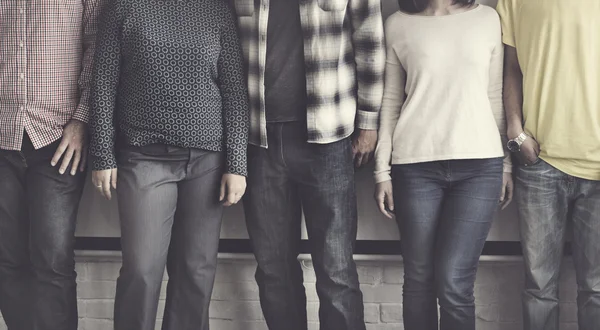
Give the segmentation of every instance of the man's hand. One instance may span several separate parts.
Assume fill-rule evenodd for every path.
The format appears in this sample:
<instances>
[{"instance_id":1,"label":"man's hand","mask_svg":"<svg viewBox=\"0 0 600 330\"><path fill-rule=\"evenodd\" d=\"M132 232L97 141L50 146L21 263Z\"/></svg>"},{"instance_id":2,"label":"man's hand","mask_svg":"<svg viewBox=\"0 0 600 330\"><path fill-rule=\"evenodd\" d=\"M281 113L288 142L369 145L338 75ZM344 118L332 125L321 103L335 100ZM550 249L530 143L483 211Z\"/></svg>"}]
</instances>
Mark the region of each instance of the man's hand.
<instances>
[{"instance_id":1,"label":"man's hand","mask_svg":"<svg viewBox=\"0 0 600 330\"><path fill-rule=\"evenodd\" d=\"M364 130L360 129L354 137L352 141L353 157L355 165L358 168L368 163L373 157L374 152L377 144L378 135L376 130Z\"/></svg>"},{"instance_id":2,"label":"man's hand","mask_svg":"<svg viewBox=\"0 0 600 330\"><path fill-rule=\"evenodd\" d=\"M540 152L540 147L536 140L530 137L522 143L520 152L519 156L525 165L530 165L534 164L537 160L539 156Z\"/></svg>"},{"instance_id":3,"label":"man's hand","mask_svg":"<svg viewBox=\"0 0 600 330\"><path fill-rule=\"evenodd\" d=\"M64 128L62 139L51 161L53 167L57 165L62 157L62 161L58 172L63 175L68 169L70 163L71 165L70 175L75 175L78 168L82 173L85 169L87 157L87 125L79 120L72 119Z\"/></svg>"},{"instance_id":4,"label":"man's hand","mask_svg":"<svg viewBox=\"0 0 600 330\"><path fill-rule=\"evenodd\" d=\"M116 190L117 184L117 168L105 170L97 171L92 171L92 181L95 187L103 196L109 200L111 200L112 195L111 194L111 187Z\"/></svg>"},{"instance_id":5,"label":"man's hand","mask_svg":"<svg viewBox=\"0 0 600 330\"><path fill-rule=\"evenodd\" d=\"M540 146L538 142L532 137L528 136L521 146L520 151L517 155L521 163L526 165L530 165L534 164L537 160L539 156L540 152ZM520 126L516 127L508 127L508 138L513 139L520 135L523 131L523 127Z\"/></svg>"},{"instance_id":6,"label":"man's hand","mask_svg":"<svg viewBox=\"0 0 600 330\"><path fill-rule=\"evenodd\" d=\"M224 202L223 206L229 206L237 204L244 194L246 189L246 179L244 176L233 174L224 174L222 178L221 184L219 201Z\"/></svg>"},{"instance_id":7,"label":"man's hand","mask_svg":"<svg viewBox=\"0 0 600 330\"><path fill-rule=\"evenodd\" d=\"M514 189L514 184L513 180L512 173L505 173L507 172L503 173L503 182L501 195L499 203L500 203L501 207L502 210L506 208L511 202L513 197Z\"/></svg>"},{"instance_id":8,"label":"man's hand","mask_svg":"<svg viewBox=\"0 0 600 330\"><path fill-rule=\"evenodd\" d=\"M376 184L375 193L375 199L379 209L382 214L391 219L393 218L394 208L393 194L393 190L392 181L387 181Z\"/></svg>"}]
</instances>

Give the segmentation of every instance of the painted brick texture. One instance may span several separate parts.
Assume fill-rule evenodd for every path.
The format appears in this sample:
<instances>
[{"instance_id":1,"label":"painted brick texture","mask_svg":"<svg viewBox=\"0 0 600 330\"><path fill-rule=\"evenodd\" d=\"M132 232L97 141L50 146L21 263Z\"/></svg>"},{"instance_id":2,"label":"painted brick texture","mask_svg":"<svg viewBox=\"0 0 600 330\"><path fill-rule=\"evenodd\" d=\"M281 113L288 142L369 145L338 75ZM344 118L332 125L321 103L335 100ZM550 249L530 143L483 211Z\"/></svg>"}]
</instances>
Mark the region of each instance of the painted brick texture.
<instances>
[{"instance_id":1,"label":"painted brick texture","mask_svg":"<svg viewBox=\"0 0 600 330\"><path fill-rule=\"evenodd\" d=\"M210 312L212 330L267 330L258 301L258 289L254 281L255 262L244 258L220 260ZM518 262L482 262L479 269L475 292L477 308L477 330L522 330L520 296L523 283L522 263ZM368 330L402 330L402 267L400 261L358 261L359 273L365 304L365 318ZM120 265L119 260L105 261L93 258L81 258L77 264L78 280L79 311L80 315L79 330L112 330L113 301L115 290L115 284ZM561 330L577 330L576 289L574 272L567 261L562 273L560 290L561 304L560 312L561 320ZM318 330L318 301L315 288L315 278L310 261L303 261L308 303L309 330ZM163 286L156 329L160 329L166 284ZM0 330L6 330L4 323L0 321Z\"/></svg>"}]
</instances>

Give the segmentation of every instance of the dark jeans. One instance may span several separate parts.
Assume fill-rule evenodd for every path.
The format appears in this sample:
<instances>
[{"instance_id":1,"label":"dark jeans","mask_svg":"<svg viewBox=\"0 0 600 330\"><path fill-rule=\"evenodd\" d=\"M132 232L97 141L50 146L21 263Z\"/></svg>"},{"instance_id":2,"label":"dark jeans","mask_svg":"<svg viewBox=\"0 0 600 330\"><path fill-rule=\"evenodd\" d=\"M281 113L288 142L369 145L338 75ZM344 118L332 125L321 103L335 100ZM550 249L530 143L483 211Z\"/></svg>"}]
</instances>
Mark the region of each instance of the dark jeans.
<instances>
[{"instance_id":1,"label":"dark jeans","mask_svg":"<svg viewBox=\"0 0 600 330\"><path fill-rule=\"evenodd\" d=\"M519 211L522 243L526 270L526 283L523 300L525 330L559 330L559 314L558 281L566 234L567 223L573 223L573 256L578 288L578 318L579 330L596 330L600 328L600 181L592 181L573 177L562 172L541 160L534 165L526 167L520 165L516 176L516 199Z\"/></svg>"},{"instance_id":2,"label":"dark jeans","mask_svg":"<svg viewBox=\"0 0 600 330\"><path fill-rule=\"evenodd\" d=\"M84 181L84 175L79 173L74 176L68 174L60 175L57 167L52 167L50 163L59 141L36 151L27 138L21 151L0 151L0 308L9 330L76 330L78 321L76 293L76 278L74 256L74 236L77 212Z\"/></svg>"},{"instance_id":3,"label":"dark jeans","mask_svg":"<svg viewBox=\"0 0 600 330\"><path fill-rule=\"evenodd\" d=\"M403 310L405 330L438 330L438 300L441 315L439 328L443 330L475 330L474 286L479 258L487 238L500 197L503 171L502 159L477 159L442 161L401 165L394 165L392 170L396 215L400 230L404 267Z\"/></svg>"},{"instance_id":4,"label":"dark jeans","mask_svg":"<svg viewBox=\"0 0 600 330\"><path fill-rule=\"evenodd\" d=\"M218 199L221 179L224 171L224 157L222 153L155 144L142 147L122 147L118 152L118 179L117 188L121 229L123 264L117 283L114 325L114 330L144 330L155 329L156 318L163 275L166 265L169 278L165 310L162 326L163 330L208 330L209 324L208 312L216 269L222 210L222 206Z\"/></svg>"},{"instance_id":5,"label":"dark jeans","mask_svg":"<svg viewBox=\"0 0 600 330\"><path fill-rule=\"evenodd\" d=\"M306 124L300 122L268 124L269 149L250 147L248 189L244 201L249 235L258 263L256 277L260 290L261 304L269 330L307 330L306 300L302 269L297 259L301 237L301 217L303 208L312 252L312 258L317 280L316 285L320 301L320 328L324 330L364 330L362 295L360 291L357 272L353 257L353 250L357 232L357 213L351 145L349 139L325 145L310 144L306 142Z\"/></svg>"}]
</instances>

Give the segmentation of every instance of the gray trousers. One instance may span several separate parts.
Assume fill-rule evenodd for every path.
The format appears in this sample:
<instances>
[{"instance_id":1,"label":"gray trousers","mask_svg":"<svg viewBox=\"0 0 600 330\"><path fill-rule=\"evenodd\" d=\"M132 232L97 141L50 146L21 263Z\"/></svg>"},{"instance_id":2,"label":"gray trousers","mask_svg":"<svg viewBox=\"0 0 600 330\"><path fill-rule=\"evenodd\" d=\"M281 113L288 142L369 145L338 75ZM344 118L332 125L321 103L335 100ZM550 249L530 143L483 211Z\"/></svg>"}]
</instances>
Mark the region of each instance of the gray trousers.
<instances>
[{"instance_id":1,"label":"gray trousers","mask_svg":"<svg viewBox=\"0 0 600 330\"><path fill-rule=\"evenodd\" d=\"M208 314L216 267L222 212L222 207L218 200L220 183L224 168L224 157L222 153L154 144L142 147L123 147L118 152L118 181L117 188L121 225L123 264L117 284L114 321L114 330L154 330L160 292L165 266L169 276L162 330L209 330L209 319Z\"/></svg>"}]
</instances>

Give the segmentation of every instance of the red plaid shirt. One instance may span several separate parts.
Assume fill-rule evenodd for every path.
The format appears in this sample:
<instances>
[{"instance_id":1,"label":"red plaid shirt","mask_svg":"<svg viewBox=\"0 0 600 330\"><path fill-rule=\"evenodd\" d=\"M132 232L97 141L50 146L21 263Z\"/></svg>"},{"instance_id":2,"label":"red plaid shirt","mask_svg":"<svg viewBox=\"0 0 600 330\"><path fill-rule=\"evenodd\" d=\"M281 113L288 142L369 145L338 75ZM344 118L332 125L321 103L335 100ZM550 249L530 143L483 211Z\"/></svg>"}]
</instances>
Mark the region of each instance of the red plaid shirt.
<instances>
[{"instance_id":1,"label":"red plaid shirt","mask_svg":"<svg viewBox=\"0 0 600 330\"><path fill-rule=\"evenodd\" d=\"M87 123L89 114L88 99L96 30L96 23L101 0L0 0L0 149L9 150L20 150L22 143L23 133L27 132L35 148L40 148L48 145L62 137L64 126L73 118Z\"/></svg>"}]
</instances>

